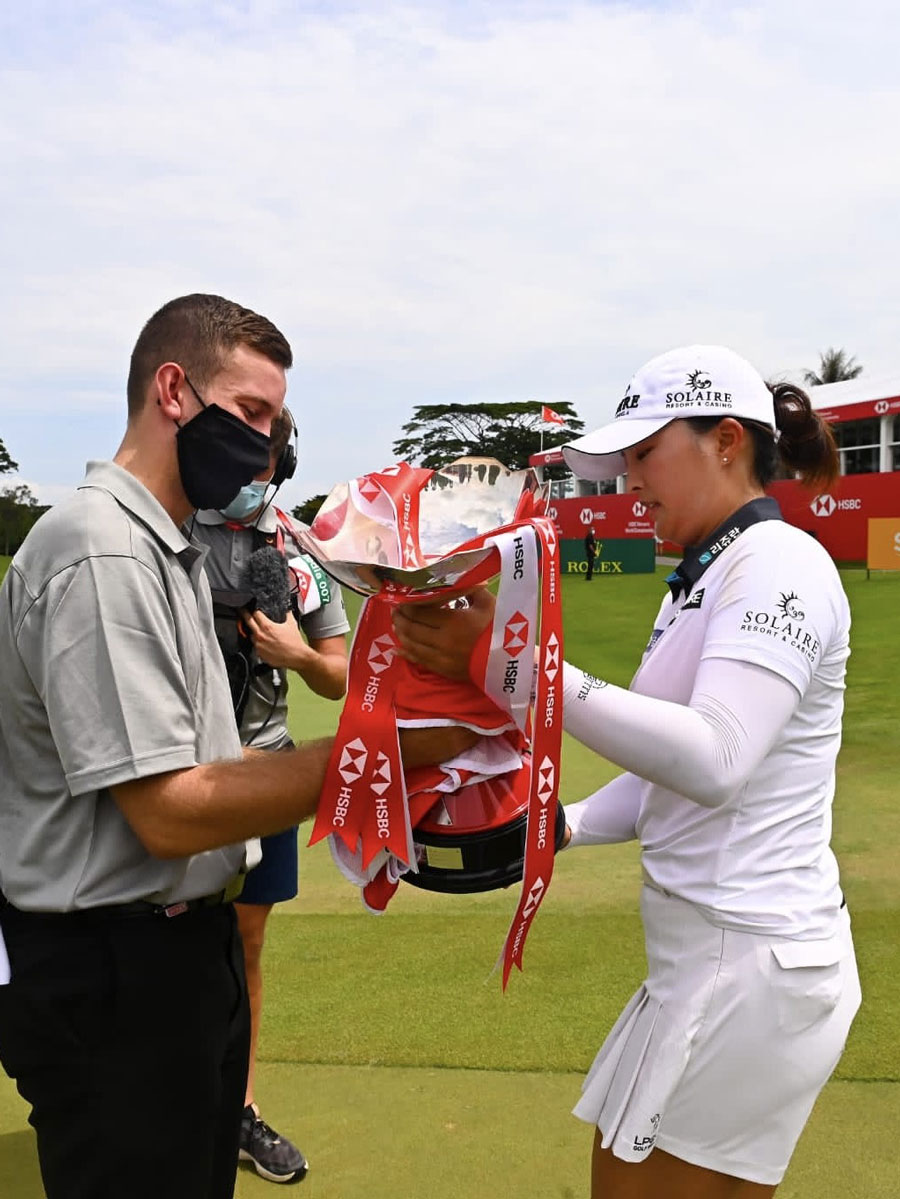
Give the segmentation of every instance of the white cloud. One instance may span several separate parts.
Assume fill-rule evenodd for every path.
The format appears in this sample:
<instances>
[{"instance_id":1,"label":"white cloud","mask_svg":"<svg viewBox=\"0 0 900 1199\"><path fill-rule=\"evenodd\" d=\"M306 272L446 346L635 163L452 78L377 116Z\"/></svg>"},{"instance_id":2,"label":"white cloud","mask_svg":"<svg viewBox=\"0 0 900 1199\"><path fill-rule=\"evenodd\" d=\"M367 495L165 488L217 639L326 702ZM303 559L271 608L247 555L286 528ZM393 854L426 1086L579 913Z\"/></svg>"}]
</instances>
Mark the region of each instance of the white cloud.
<instances>
[{"instance_id":1,"label":"white cloud","mask_svg":"<svg viewBox=\"0 0 900 1199\"><path fill-rule=\"evenodd\" d=\"M125 6L113 13L89 4L83 27L32 54L41 13L31 16L18 66L2 75L0 202L5 212L0 312L7 349L0 364L0 415L19 404L74 412L108 402L116 417L131 345L144 319L164 300L188 290L217 290L266 313L284 328L298 353L290 395L303 437L297 498L384 462L413 404L451 399L571 398L589 424L607 417L629 374L649 355L683 341L725 341L771 372L811 365L826 344L843 344L873 371L895 367L896 214L899 186L892 147L900 117L900 93L889 48L900 22L893 6L871 0L846 8L772 1L751 6L435 5L298 8L289 4ZM73 482L93 449L68 425L46 484ZM18 427L11 454L42 479L47 448ZM61 449L71 452L72 474L58 476Z\"/></svg>"},{"instance_id":2,"label":"white cloud","mask_svg":"<svg viewBox=\"0 0 900 1199\"><path fill-rule=\"evenodd\" d=\"M39 505L54 505L67 498L74 493L76 487L62 484L45 484L22 478L18 476L5 476L0 483L0 488L15 488L22 485L26 486Z\"/></svg>"}]
</instances>

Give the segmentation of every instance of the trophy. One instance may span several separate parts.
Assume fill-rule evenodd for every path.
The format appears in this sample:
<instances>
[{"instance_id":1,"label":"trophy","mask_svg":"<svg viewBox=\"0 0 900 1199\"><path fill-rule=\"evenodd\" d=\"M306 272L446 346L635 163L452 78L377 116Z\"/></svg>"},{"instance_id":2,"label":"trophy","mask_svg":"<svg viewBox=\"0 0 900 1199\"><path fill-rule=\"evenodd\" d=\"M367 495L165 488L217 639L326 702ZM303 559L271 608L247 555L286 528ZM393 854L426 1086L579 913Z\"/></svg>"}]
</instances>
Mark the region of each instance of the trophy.
<instances>
[{"instance_id":1,"label":"trophy","mask_svg":"<svg viewBox=\"0 0 900 1199\"><path fill-rule=\"evenodd\" d=\"M348 690L310 844L327 837L336 865L358 887L369 910L382 912L402 881L426 889L451 893L483 891L522 881L520 899L502 951L504 989L513 964L520 968L526 935L549 884L566 823L558 799L561 711L562 630L558 548L555 527L545 514L547 494L532 470L510 470L492 458L462 458L437 471L401 463L335 486L308 529L296 529L301 546L338 582L366 597L354 636L348 675ZM397 655L391 620L393 605L426 602L465 607L474 588L489 585L496 593L494 617L473 651L469 681L448 680L411 664ZM479 736L470 750L437 765L404 771L399 750L398 729L455 725L472 728Z\"/></svg>"}]
</instances>

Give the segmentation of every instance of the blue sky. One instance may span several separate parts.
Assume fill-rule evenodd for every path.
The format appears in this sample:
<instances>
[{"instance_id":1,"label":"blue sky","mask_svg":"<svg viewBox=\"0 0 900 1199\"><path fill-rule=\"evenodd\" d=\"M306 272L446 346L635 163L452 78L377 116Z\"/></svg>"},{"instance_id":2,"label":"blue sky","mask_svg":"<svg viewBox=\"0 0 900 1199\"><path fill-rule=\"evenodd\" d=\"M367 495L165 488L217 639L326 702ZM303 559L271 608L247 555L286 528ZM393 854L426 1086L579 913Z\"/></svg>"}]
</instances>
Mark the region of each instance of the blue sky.
<instances>
[{"instance_id":1,"label":"blue sky","mask_svg":"<svg viewBox=\"0 0 900 1199\"><path fill-rule=\"evenodd\" d=\"M127 357L142 323L162 302L190 290L216 291L266 313L286 332L296 350L288 397L301 431L300 471L284 497L289 504L391 460L390 447L416 403L512 399L572 400L589 427L609 417L630 374L650 355L687 341L730 343L768 374L796 374L830 344L844 345L874 374L900 366L897 320L900 89L896 69L900 15L887 0L733 4L407 3L59 3L19 6L0 15L0 435L34 492L50 503L79 482L86 459L112 455L122 434Z\"/></svg>"}]
</instances>

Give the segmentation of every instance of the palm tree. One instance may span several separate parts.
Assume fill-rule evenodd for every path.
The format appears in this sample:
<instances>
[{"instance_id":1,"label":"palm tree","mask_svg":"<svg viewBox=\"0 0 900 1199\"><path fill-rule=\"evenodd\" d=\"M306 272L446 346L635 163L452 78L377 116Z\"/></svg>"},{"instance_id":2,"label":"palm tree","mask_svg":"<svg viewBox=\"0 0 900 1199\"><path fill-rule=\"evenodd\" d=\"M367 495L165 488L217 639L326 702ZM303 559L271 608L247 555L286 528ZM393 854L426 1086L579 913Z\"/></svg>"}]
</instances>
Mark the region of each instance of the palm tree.
<instances>
[{"instance_id":1,"label":"palm tree","mask_svg":"<svg viewBox=\"0 0 900 1199\"><path fill-rule=\"evenodd\" d=\"M855 379L863 370L862 365L857 364L854 357L848 356L843 349L835 349L830 347L824 352L820 352L820 363L817 371L809 370L804 371L804 382L809 386L816 386Z\"/></svg>"}]
</instances>

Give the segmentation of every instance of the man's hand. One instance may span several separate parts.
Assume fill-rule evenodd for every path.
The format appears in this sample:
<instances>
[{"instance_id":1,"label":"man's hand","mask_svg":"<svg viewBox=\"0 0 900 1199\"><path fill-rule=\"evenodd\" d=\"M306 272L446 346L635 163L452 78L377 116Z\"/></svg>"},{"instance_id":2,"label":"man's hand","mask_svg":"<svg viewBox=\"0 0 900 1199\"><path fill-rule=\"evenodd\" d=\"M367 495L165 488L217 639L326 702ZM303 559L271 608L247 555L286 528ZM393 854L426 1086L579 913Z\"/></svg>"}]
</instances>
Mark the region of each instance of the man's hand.
<instances>
[{"instance_id":1,"label":"man's hand","mask_svg":"<svg viewBox=\"0 0 900 1199\"><path fill-rule=\"evenodd\" d=\"M290 615L284 622L273 622L258 610L252 613L242 612L244 622L253 640L255 650L261 660L274 667L296 671L316 694L329 699L341 699L346 692L347 662L347 648L345 635L337 635L306 641L300 629Z\"/></svg>"},{"instance_id":2,"label":"man's hand","mask_svg":"<svg viewBox=\"0 0 900 1199\"><path fill-rule=\"evenodd\" d=\"M401 656L414 664L451 679L464 680L469 678L469 662L478 639L492 621L495 607L495 597L485 588L480 588L466 595L467 607L452 607L435 603L397 605L393 615L393 625Z\"/></svg>"},{"instance_id":3,"label":"man's hand","mask_svg":"<svg viewBox=\"0 0 900 1199\"><path fill-rule=\"evenodd\" d=\"M312 654L296 622L289 614L284 622L274 622L257 609L253 613L243 612L242 618L252 638L255 651L262 660L272 667L300 671Z\"/></svg>"}]
</instances>

